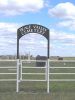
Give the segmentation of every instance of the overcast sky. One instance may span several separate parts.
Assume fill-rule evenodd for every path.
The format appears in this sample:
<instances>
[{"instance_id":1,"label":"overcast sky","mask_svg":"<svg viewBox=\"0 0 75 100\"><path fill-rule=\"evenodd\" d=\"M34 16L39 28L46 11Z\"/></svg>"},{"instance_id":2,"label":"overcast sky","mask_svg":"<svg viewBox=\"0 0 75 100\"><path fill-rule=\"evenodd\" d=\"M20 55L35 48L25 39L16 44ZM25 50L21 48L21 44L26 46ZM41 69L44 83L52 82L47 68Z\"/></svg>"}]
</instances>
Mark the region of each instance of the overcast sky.
<instances>
[{"instance_id":1,"label":"overcast sky","mask_svg":"<svg viewBox=\"0 0 75 100\"><path fill-rule=\"evenodd\" d=\"M17 47L16 49L17 43L17 29L22 26L24 25L31 24L39 24L44 26L48 28L49 28L50 32L50 55L53 56L75 56L75 1L73 0L0 0L0 55L7 55L12 54L16 55ZM47 40L42 36L38 34L31 34L31 33L24 36L20 39L20 54L26 54L30 52L33 55L47 55Z\"/></svg>"}]
</instances>

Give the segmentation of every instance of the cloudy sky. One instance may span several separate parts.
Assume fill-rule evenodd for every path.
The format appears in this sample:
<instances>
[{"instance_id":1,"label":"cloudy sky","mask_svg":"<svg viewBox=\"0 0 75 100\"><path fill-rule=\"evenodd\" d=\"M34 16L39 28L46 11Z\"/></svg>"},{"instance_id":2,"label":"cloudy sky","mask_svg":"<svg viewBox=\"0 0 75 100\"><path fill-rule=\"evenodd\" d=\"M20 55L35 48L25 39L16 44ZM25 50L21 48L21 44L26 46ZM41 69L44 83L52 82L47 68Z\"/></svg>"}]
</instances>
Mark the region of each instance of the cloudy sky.
<instances>
[{"instance_id":1,"label":"cloudy sky","mask_svg":"<svg viewBox=\"0 0 75 100\"><path fill-rule=\"evenodd\" d=\"M24 25L31 24L39 24L44 26L48 28L49 28L50 32L50 55L53 56L75 56L75 1L73 0L0 0L0 55L10 55L8 54L16 55L17 37L17 29L22 26ZM42 36L38 34L31 34L31 33L24 36L20 39L20 54L26 54L30 52L33 55L47 55L47 40Z\"/></svg>"}]
</instances>

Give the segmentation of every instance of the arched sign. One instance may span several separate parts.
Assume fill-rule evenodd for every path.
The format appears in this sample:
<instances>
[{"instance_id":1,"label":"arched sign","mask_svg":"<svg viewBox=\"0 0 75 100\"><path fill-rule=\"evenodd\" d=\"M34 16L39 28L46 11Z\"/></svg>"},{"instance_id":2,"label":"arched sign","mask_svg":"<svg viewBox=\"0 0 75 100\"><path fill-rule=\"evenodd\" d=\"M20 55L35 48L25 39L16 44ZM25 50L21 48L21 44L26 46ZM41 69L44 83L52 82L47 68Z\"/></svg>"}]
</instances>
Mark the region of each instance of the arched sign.
<instances>
[{"instance_id":1,"label":"arched sign","mask_svg":"<svg viewBox=\"0 0 75 100\"><path fill-rule=\"evenodd\" d=\"M37 33L44 36L48 41L48 54L47 52L48 56L49 59L49 29L41 25L35 24L28 24L30 25L26 25L21 27L17 30L17 59L19 59L19 39L23 36L29 33Z\"/></svg>"}]
</instances>

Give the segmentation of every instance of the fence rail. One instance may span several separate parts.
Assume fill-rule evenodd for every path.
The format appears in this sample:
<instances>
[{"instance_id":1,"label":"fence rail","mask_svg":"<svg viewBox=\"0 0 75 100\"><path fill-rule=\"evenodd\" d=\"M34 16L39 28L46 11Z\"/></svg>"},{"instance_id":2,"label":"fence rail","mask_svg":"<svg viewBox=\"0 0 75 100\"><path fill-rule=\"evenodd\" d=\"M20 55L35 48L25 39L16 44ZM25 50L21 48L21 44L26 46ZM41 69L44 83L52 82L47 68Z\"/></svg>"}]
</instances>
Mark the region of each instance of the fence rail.
<instances>
[{"instance_id":1,"label":"fence rail","mask_svg":"<svg viewBox=\"0 0 75 100\"><path fill-rule=\"evenodd\" d=\"M39 61L33 60L24 60L26 61L22 60L24 61L10 60L5 60L5 61L9 61L10 63L10 61L15 62L13 61L17 62L17 67L16 65L14 66L10 65L12 66L5 66L1 65L0 68L1 69L6 70L6 69L10 72L8 73L9 72L5 73L7 72L0 72L0 75L16 75L15 79L0 79L0 81L10 81L8 82L12 81L16 81L17 83L16 82L17 86L17 90L16 90L18 93L19 89L19 83L22 81L34 81L38 82L39 81L43 82L47 82L47 92L49 92L49 87L50 83L48 82L52 81L55 82L53 81L58 82L58 81L61 82L75 82L75 79L68 79L69 78L64 79L64 77L62 78L51 78L52 75L58 76L56 75L63 75L61 76L65 75L69 76L67 75L72 75L74 76L73 78L75 77L75 72L74 71L73 69L75 69L75 60L61 60L63 61L59 60L61 61L55 60L49 60L49 62L48 62L45 60L37 60ZM26 79L22 78L23 76L24 75L34 75L41 76L45 76L44 79ZM33 65L32 62L36 62L34 63L39 62L45 62L46 65L44 67L40 67L32 66ZM36 70L40 70L40 69L45 71L43 72L36 72L38 73L34 72L26 72L22 71L25 69L31 69L35 71ZM59 69L59 72L56 72L52 71L51 73L51 70L56 70L58 71ZM29 66L27 65L28 61L31 66ZM66 72L66 70L68 70L69 68L69 72ZM4 60L0 60L1 61L3 62ZM63 69L65 69L65 73L64 71ZM11 72L9 71L12 71L13 69L13 72ZM72 65L74 66L71 66ZM15 71L17 72L14 72ZM71 71L73 72L70 72Z\"/></svg>"}]
</instances>

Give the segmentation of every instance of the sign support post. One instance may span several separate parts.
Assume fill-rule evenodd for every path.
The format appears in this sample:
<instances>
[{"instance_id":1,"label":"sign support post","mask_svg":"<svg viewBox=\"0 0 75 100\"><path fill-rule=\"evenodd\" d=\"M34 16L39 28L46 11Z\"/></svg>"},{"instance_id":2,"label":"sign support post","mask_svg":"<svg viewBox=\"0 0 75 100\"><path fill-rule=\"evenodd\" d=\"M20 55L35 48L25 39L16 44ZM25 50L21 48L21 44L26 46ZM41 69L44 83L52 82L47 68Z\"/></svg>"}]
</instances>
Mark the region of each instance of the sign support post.
<instances>
[{"instance_id":1,"label":"sign support post","mask_svg":"<svg viewBox=\"0 0 75 100\"><path fill-rule=\"evenodd\" d=\"M17 79L16 88L16 92L19 92L19 59L17 59Z\"/></svg>"},{"instance_id":2,"label":"sign support post","mask_svg":"<svg viewBox=\"0 0 75 100\"><path fill-rule=\"evenodd\" d=\"M47 66L47 93L49 93L49 83L50 85L49 76L49 72L50 68L48 67L50 67L49 60L49 38L48 40L48 53Z\"/></svg>"},{"instance_id":3,"label":"sign support post","mask_svg":"<svg viewBox=\"0 0 75 100\"><path fill-rule=\"evenodd\" d=\"M45 71L45 79L47 83L47 93L49 93L49 83L50 85L49 80L49 66L50 68L49 63L49 59L47 59L46 64L45 68L46 66Z\"/></svg>"},{"instance_id":4,"label":"sign support post","mask_svg":"<svg viewBox=\"0 0 75 100\"><path fill-rule=\"evenodd\" d=\"M49 29L41 25L35 24L28 24L30 25L26 25L21 27L17 30L17 82L16 91L19 92L19 83L22 78L22 67L21 65L21 69L20 71L20 66L19 53L19 39L23 36L29 33L33 33L31 34L36 33L37 33L43 36L47 39L48 43L47 50L48 48L47 53L47 57L48 55L47 60L46 72L48 73L46 73L47 79L47 93L49 93Z\"/></svg>"}]
</instances>

